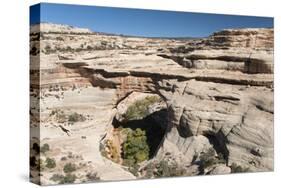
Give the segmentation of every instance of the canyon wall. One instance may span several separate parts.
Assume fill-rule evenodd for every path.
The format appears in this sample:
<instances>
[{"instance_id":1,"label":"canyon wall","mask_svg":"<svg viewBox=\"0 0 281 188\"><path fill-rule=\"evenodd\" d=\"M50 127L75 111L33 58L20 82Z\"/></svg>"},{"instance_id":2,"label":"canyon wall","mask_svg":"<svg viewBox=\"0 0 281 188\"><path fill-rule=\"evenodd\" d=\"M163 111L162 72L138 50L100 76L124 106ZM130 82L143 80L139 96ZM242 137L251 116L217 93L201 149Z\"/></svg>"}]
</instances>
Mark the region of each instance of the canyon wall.
<instances>
[{"instance_id":1,"label":"canyon wall","mask_svg":"<svg viewBox=\"0 0 281 188\"><path fill-rule=\"evenodd\" d=\"M205 173L216 174L229 173L231 165L235 164L253 171L273 171L273 118L274 114L273 87L273 29L235 29L219 31L209 37L201 39L161 39L130 37L111 35L105 35L86 30L57 25L45 25L39 34L34 28L31 33L31 58L40 57L40 62L33 61L39 65L33 67L32 78L40 78L40 82L31 82L32 90L40 89L40 93L34 94L36 99L40 99L40 124L34 123L34 127L40 127L41 142L58 148L57 158L69 150L80 154L93 165L95 170L103 180L131 179L135 177L118 164L102 157L99 151L99 145L102 139L112 134L112 122L116 115L121 113L118 105L133 93L144 93L155 94L161 97L166 104L168 113L166 133L160 144L156 154L152 160L161 160L171 154L176 161L187 168L196 166L201 154L212 148L225 159L226 163L209 169ZM57 109L61 109L67 112L73 110L88 117L86 121L73 125L60 124L70 131L70 135L64 133L58 123L49 118L51 111ZM40 180L43 184L49 181L50 173L48 172ZM88 137L81 141L81 136ZM198 174L199 170L195 170L194 174Z\"/></svg>"}]
</instances>

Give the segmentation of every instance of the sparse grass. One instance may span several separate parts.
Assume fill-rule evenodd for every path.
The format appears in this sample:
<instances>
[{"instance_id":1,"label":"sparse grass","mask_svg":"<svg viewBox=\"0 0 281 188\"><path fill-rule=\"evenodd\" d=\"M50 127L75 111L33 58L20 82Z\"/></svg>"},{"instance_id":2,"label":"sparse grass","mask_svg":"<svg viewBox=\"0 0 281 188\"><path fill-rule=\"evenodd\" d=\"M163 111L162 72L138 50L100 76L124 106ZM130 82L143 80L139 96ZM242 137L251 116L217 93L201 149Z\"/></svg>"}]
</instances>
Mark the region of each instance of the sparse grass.
<instances>
[{"instance_id":1,"label":"sparse grass","mask_svg":"<svg viewBox=\"0 0 281 188\"><path fill-rule=\"evenodd\" d=\"M71 173L75 171L76 171L76 165L72 163L68 163L64 165L63 171L66 173Z\"/></svg>"},{"instance_id":2,"label":"sparse grass","mask_svg":"<svg viewBox=\"0 0 281 188\"><path fill-rule=\"evenodd\" d=\"M157 102L160 102L160 99L156 96L147 96L147 97L141 100L136 101L135 103L130 106L129 107L126 112L124 116L126 121L141 119L145 117L149 114L149 106Z\"/></svg>"}]
</instances>

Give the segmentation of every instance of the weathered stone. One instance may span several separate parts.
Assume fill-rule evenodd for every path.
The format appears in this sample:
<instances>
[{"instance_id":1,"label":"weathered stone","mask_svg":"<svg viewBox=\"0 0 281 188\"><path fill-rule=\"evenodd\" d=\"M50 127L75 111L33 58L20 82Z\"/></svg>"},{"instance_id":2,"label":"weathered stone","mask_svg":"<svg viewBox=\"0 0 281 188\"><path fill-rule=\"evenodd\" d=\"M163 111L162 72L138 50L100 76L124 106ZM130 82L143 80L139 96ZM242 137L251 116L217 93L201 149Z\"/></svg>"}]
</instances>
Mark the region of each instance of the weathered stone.
<instances>
[{"instance_id":1,"label":"weathered stone","mask_svg":"<svg viewBox=\"0 0 281 188\"><path fill-rule=\"evenodd\" d=\"M210 174L224 174L230 172L229 166L235 164L251 171L268 171L273 170L273 120L274 113L273 90L273 29L248 29L224 30L204 39L185 40L165 39L156 39L97 34L86 29L72 28L68 26L49 24L44 24L39 37L34 37L40 25L32 26L31 46L35 47L31 52L31 88L32 106L37 106L31 110L32 136L40 129L41 139L58 148L53 154L56 158L70 151L81 154L88 161L92 163L102 180L114 180L135 179L136 177L127 171L119 164L113 162L100 155L100 144L106 139L112 139L115 133L112 125L115 118L121 123L128 107L138 100L150 96L157 96L165 102L151 105L149 109L150 114L165 108L168 115L166 122L162 123L166 132L161 141L153 160L163 160L167 153L171 155L178 164L184 166L188 170L187 174L193 175L201 173L200 168L200 156L211 149L215 150L216 158L220 153L225 160L224 164L210 166ZM63 123L56 122L56 118L50 118L50 114L58 109L68 114L76 112L86 117L85 121L76 123L71 127L67 122ZM42 182L48 184L51 172L43 172ZM70 134L64 134L59 125L69 130ZM34 117L39 113L38 102L40 98L40 118ZM118 139L113 143L119 143Z\"/></svg>"}]
</instances>

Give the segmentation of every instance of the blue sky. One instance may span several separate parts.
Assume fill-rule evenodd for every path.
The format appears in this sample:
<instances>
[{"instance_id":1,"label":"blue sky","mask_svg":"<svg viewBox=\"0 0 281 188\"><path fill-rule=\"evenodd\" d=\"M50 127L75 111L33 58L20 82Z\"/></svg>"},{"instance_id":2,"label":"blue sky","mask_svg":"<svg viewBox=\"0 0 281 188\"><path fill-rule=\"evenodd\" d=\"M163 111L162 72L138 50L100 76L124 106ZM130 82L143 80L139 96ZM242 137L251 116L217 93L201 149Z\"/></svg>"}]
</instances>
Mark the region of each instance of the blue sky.
<instances>
[{"instance_id":1,"label":"blue sky","mask_svg":"<svg viewBox=\"0 0 281 188\"><path fill-rule=\"evenodd\" d=\"M47 22L70 25L78 27L88 28L94 31L137 36L156 37L204 37L222 29L233 28L242 28L273 27L273 18L267 17L239 16L215 14L191 13L186 12L164 11L151 10L135 9L117 8L90 6L42 3L41 3L41 6L35 6L31 7L30 23L33 24L40 22Z\"/></svg>"}]
</instances>

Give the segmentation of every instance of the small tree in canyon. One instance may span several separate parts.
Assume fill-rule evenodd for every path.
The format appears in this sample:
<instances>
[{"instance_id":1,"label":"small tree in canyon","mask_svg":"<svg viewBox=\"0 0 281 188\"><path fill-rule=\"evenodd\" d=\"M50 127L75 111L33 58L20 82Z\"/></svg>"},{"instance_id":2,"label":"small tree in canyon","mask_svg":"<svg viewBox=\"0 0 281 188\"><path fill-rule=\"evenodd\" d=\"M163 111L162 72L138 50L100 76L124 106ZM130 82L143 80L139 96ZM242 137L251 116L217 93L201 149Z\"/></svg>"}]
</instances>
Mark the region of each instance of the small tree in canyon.
<instances>
[{"instance_id":1,"label":"small tree in canyon","mask_svg":"<svg viewBox=\"0 0 281 188\"><path fill-rule=\"evenodd\" d=\"M131 166L137 163L144 162L142 161L148 160L149 156L149 147L147 143L147 139L145 131L142 130L138 128L134 131L128 133L126 141L123 144L123 151L124 165Z\"/></svg>"}]
</instances>

